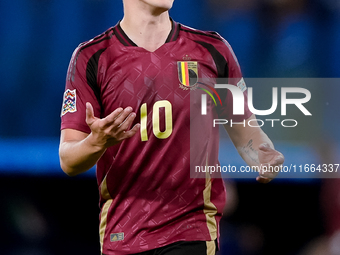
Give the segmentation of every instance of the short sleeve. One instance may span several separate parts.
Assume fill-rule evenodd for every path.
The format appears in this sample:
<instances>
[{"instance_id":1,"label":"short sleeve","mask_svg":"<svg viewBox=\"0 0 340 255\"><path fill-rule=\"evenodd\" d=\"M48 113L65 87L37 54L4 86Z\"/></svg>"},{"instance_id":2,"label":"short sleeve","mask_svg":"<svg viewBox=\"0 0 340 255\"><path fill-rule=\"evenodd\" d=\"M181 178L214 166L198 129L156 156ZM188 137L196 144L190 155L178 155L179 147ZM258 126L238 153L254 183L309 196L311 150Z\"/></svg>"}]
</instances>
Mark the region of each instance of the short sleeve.
<instances>
[{"instance_id":1,"label":"short sleeve","mask_svg":"<svg viewBox=\"0 0 340 255\"><path fill-rule=\"evenodd\" d=\"M235 122L241 122L244 120L249 118L252 114L248 107L248 97L247 88L244 80L242 74L240 66L236 57L231 47L227 41L222 38L224 43L224 48L222 53L225 58L227 62L226 71L227 81L228 85L234 86L240 90L243 94L244 102L244 114L240 115L234 115L233 103L234 101L233 95L230 90L226 89L219 89L218 93L219 93L223 104L219 107L218 112L219 118L225 119L229 121L232 120Z\"/></svg>"},{"instance_id":2,"label":"short sleeve","mask_svg":"<svg viewBox=\"0 0 340 255\"><path fill-rule=\"evenodd\" d=\"M86 123L86 102L90 102L94 109L95 116L100 117L101 108L97 98L93 90L93 86L97 84L91 86L91 81L88 77L93 77L90 61L92 55L82 51L82 47L78 47L73 54L69 65L66 80L66 84L63 99L61 113L61 129L75 129L87 133L92 132Z\"/></svg>"}]
</instances>

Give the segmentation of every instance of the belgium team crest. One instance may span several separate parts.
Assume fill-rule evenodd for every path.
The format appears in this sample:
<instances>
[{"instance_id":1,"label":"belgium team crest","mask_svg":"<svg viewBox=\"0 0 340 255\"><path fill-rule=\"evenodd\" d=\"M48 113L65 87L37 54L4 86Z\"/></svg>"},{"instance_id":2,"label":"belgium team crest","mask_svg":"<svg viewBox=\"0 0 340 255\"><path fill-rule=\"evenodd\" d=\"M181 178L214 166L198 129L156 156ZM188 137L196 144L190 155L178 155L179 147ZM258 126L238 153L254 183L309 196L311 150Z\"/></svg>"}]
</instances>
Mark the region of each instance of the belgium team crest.
<instances>
[{"instance_id":1,"label":"belgium team crest","mask_svg":"<svg viewBox=\"0 0 340 255\"><path fill-rule=\"evenodd\" d=\"M198 62L192 61L178 61L177 63L179 82L180 80L180 87L185 90L190 89L196 89L198 80Z\"/></svg>"}]
</instances>

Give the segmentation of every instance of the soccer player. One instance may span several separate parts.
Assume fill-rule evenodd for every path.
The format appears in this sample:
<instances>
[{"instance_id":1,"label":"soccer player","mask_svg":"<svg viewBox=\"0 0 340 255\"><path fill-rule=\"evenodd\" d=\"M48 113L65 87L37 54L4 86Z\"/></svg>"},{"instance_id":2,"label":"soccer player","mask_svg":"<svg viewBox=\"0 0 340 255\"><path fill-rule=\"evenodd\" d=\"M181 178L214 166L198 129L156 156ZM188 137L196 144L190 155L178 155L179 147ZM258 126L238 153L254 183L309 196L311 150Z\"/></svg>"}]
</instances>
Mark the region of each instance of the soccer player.
<instances>
[{"instance_id":1,"label":"soccer player","mask_svg":"<svg viewBox=\"0 0 340 255\"><path fill-rule=\"evenodd\" d=\"M192 29L170 19L168 11L172 6L174 0L124 0L124 17L117 25L91 40L82 44L75 50L69 66L62 110L61 138L59 151L61 167L66 174L72 176L85 172L97 163L97 178L100 196L100 235L101 253L106 255L129 254L162 254L166 255L197 254L216 254L219 231L219 224L226 197L223 179L213 178L206 172L203 178L189 178L192 166L218 165L218 127L213 127L212 119L221 118L240 122L254 118L245 103L244 115L233 116L231 93L226 90L218 92L222 102L216 107L210 97L205 106L205 114L201 114L202 105L201 98L210 87L203 80L218 78L224 79L243 90L247 94L238 63L228 43L217 34ZM275 150L272 143L259 127L250 127L242 125L224 126L240 154L249 165L269 164L273 166L280 166L284 160L281 153ZM260 171L257 181L266 183L275 177L275 173Z\"/></svg>"}]
</instances>

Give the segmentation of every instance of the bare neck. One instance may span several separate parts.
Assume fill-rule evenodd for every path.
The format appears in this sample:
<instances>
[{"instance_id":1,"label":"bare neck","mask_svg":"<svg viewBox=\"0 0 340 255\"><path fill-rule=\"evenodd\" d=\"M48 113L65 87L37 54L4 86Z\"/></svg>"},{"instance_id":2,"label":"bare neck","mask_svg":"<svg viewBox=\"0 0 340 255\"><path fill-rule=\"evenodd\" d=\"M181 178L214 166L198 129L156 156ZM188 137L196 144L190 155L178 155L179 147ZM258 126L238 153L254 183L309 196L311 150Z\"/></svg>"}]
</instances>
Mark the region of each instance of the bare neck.
<instances>
[{"instance_id":1,"label":"bare neck","mask_svg":"<svg viewBox=\"0 0 340 255\"><path fill-rule=\"evenodd\" d=\"M172 26L169 16L168 11L150 12L150 10L134 8L124 8L125 13L123 18L120 24L122 29L127 35L136 45L145 49L151 52L153 52L164 44L171 30Z\"/></svg>"}]
</instances>

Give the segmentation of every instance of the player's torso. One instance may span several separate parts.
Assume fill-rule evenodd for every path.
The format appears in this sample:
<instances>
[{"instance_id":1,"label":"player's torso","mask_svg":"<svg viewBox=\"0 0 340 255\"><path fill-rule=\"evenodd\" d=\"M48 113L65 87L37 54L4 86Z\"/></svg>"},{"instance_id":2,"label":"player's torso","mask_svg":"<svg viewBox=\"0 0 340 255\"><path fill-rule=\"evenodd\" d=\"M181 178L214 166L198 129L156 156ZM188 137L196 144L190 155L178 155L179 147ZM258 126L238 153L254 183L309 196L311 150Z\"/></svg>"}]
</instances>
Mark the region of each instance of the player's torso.
<instances>
[{"instance_id":1,"label":"player's torso","mask_svg":"<svg viewBox=\"0 0 340 255\"><path fill-rule=\"evenodd\" d=\"M195 66L189 68L190 72L195 72L198 78L216 77L216 70L213 59L207 50L190 40L185 40L185 38L180 38L173 42L166 43L154 52L150 52L142 48L130 46L125 46L116 47L113 45L107 49L99 60L98 75L98 82L100 86L102 103L104 111L103 118L117 108L131 106L136 112L141 110L141 106L146 103L148 108L152 108L155 103L164 100L168 101L173 107L173 113L176 117L178 113L189 109L190 97L196 92L188 86L183 85L181 74L179 67L180 62L186 63L190 62Z\"/></svg>"},{"instance_id":2,"label":"player's torso","mask_svg":"<svg viewBox=\"0 0 340 255\"><path fill-rule=\"evenodd\" d=\"M203 211L205 200L203 192L206 188L206 179L190 179L190 160L193 147L199 151L207 151L209 146L214 146L212 136L204 127L207 123L195 124L194 115L201 113L201 100L202 90L195 88L200 80L217 77L217 71L213 58L207 49L180 34L177 40L165 44L154 52L149 52L142 48L131 46L123 46L116 38L100 57L98 63L98 82L102 107L102 117L106 116L119 107L123 108L131 106L136 114L135 123L141 123L140 132L119 144L108 149L98 164L97 173L103 203L110 197L113 201L108 212L108 233L124 233L125 238L123 242L107 242L112 249L137 249L138 244L153 247L178 240L208 240L210 236ZM214 184L219 189L220 203L216 212L221 212L224 202L224 191L222 181L220 180ZM213 112L212 102L208 102L208 112ZM196 138L199 145L192 144ZM105 192L102 184L105 177ZM103 199L103 194L110 196ZM108 235L104 240L110 240ZM193 137L194 132L197 136Z\"/></svg>"},{"instance_id":3,"label":"player's torso","mask_svg":"<svg viewBox=\"0 0 340 255\"><path fill-rule=\"evenodd\" d=\"M135 123L141 123L140 132L131 139L112 149L114 154L118 154L120 148L126 147L125 152L138 148L153 147L153 154L157 154L158 158L164 156L173 160L173 149L181 150L185 153L189 152L190 142L190 122L195 113L200 115L201 107L201 98L202 90L197 89L199 81L206 78L212 78L217 76L215 64L211 54L202 46L180 35L176 41L166 43L154 52L150 52L142 48L131 46L123 46L118 40L109 47L100 57L98 65L98 82L100 89L102 108L102 117L106 116L119 107L123 108L131 106L136 114ZM144 150L140 153L149 152L148 157L152 157L150 151ZM192 84L186 84L185 78L189 79ZM157 148L165 152L157 152Z\"/></svg>"}]
</instances>

